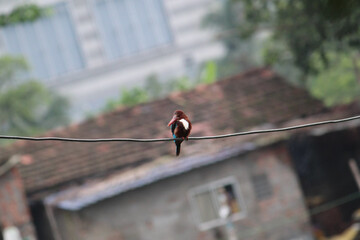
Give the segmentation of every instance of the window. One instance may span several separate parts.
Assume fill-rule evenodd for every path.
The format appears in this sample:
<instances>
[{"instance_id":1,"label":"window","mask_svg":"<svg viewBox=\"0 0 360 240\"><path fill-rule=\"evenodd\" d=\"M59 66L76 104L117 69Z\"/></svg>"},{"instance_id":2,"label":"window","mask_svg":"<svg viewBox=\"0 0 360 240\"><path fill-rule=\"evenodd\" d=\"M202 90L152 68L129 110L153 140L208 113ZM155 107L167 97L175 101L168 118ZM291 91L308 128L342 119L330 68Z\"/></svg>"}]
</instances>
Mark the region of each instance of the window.
<instances>
[{"instance_id":1,"label":"window","mask_svg":"<svg viewBox=\"0 0 360 240\"><path fill-rule=\"evenodd\" d=\"M245 207L238 188L235 178L231 177L214 182L207 185L198 187L191 190L189 194L193 210L197 219L200 224L200 228L206 229L224 224L228 221L227 219L237 220L245 216Z\"/></svg>"},{"instance_id":2,"label":"window","mask_svg":"<svg viewBox=\"0 0 360 240\"><path fill-rule=\"evenodd\" d=\"M171 42L171 35L169 29L162 2L162 0L94 0L94 7L95 15L99 28L106 55L109 60L117 59L128 56L133 55L142 51L168 44Z\"/></svg>"},{"instance_id":3,"label":"window","mask_svg":"<svg viewBox=\"0 0 360 240\"><path fill-rule=\"evenodd\" d=\"M14 55L23 55L31 67L31 71L28 76L39 79L47 79L57 77L67 73L84 67L84 63L70 18L68 11L64 2L53 6L50 16L39 19L33 22L21 23L4 27L1 30L5 43L6 53Z\"/></svg>"},{"instance_id":4,"label":"window","mask_svg":"<svg viewBox=\"0 0 360 240\"><path fill-rule=\"evenodd\" d=\"M266 174L256 174L258 175L254 175L251 177L253 186L257 200L262 200L268 198L272 196L272 189L267 176Z\"/></svg>"}]
</instances>

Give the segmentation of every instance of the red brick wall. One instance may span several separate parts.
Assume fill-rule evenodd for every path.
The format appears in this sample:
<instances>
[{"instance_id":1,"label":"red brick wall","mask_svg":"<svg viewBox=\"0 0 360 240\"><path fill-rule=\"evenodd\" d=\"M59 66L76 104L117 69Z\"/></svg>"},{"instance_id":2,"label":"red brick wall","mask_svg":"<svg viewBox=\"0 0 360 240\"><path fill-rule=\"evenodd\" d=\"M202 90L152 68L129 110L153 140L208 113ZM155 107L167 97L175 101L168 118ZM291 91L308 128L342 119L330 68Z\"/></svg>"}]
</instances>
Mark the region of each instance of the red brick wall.
<instances>
[{"instance_id":1,"label":"red brick wall","mask_svg":"<svg viewBox=\"0 0 360 240\"><path fill-rule=\"evenodd\" d=\"M30 238L35 239L34 229L32 223L32 222L24 193L24 189L22 181L19 172L18 168L13 168L13 169L1 176L0 177L0 223L3 229L10 226L15 226L19 229L21 233L23 238Z\"/></svg>"}]
</instances>

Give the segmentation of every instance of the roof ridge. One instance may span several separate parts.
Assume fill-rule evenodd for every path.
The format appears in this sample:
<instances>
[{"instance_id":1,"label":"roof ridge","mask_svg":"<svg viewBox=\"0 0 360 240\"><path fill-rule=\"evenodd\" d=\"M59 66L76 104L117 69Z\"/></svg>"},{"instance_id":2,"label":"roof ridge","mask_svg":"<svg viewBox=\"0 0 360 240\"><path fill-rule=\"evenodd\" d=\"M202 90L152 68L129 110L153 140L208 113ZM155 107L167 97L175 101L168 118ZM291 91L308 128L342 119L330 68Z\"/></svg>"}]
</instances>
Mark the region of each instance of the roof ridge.
<instances>
[{"instance_id":1,"label":"roof ridge","mask_svg":"<svg viewBox=\"0 0 360 240\"><path fill-rule=\"evenodd\" d=\"M80 138L111 137L118 136L136 138L157 138L170 137L170 132L166 125L167 119L175 108L183 108L191 118L193 125L192 136L213 135L226 132L232 132L266 123L278 124L291 119L312 115L319 113L323 106L320 102L308 95L305 91L292 86L277 74L267 67L251 69L242 73L222 79L212 84L198 86L188 91L174 93L160 99L130 107L120 107L115 110L81 122L46 132L45 135L54 134L62 136ZM172 143L163 144L155 143L142 144L130 143L109 143L75 144L67 142L48 142L40 144L20 141L11 148L4 150L4 155L14 152L25 155L33 159L29 164L20 166L27 192L31 194L35 191L42 191L47 188L57 189L57 185L95 174L101 171L105 172L131 163L135 163L142 159L150 159L150 161L159 157L174 157ZM210 141L205 144L193 141L186 143L182 156L192 156L202 152L207 148L221 148L225 146L232 146L244 140L240 139L235 141Z\"/></svg>"},{"instance_id":2,"label":"roof ridge","mask_svg":"<svg viewBox=\"0 0 360 240\"><path fill-rule=\"evenodd\" d=\"M113 110L108 112L104 112L97 115L83 120L84 121L77 122L62 126L57 127L44 132L38 135L39 137L43 137L55 134L64 133L63 129L72 129L77 128L81 125L83 125L98 121L100 119L109 116L122 113L123 112L131 110L135 108L150 104L154 104L158 102L169 100L172 101L172 95L176 95L176 96L198 91L198 89L205 87L210 87L216 85L223 85L227 83L225 82L231 81L235 79L237 80L248 77L250 75L257 74L265 70L272 71L267 67L255 67L257 68L250 69L246 71L235 75L222 78L213 83L209 84L204 84L198 85L191 89L184 91L174 91L163 97L146 102L140 103L136 105L132 106L128 106L120 105ZM18 141L14 143L9 146L16 145Z\"/></svg>"}]
</instances>

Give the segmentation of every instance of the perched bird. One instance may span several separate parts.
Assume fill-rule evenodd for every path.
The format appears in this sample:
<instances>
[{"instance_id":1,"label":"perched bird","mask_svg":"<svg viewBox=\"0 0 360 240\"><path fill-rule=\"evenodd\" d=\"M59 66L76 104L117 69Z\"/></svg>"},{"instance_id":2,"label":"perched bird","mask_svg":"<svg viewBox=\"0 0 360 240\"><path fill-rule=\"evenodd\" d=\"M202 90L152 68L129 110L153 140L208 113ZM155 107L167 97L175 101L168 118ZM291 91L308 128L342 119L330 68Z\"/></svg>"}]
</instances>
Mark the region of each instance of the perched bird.
<instances>
[{"instance_id":1,"label":"perched bird","mask_svg":"<svg viewBox=\"0 0 360 240\"><path fill-rule=\"evenodd\" d=\"M180 110L176 110L174 113L173 117L168 124L168 126L171 126L171 131L173 135L173 138L180 138L183 140L174 140L176 145L176 155L177 157L180 153L180 146L183 141L184 140L188 140L188 137L190 133L192 127L191 123L189 119L184 112Z\"/></svg>"}]
</instances>

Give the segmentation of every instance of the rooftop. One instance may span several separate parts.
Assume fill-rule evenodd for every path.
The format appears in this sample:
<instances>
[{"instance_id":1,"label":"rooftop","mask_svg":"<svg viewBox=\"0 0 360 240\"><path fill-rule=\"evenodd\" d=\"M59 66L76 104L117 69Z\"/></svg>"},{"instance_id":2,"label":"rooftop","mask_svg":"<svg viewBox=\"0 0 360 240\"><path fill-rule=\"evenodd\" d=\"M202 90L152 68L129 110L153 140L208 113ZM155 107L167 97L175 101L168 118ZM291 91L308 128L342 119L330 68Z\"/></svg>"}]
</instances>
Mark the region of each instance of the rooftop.
<instances>
[{"instance_id":1,"label":"rooftop","mask_svg":"<svg viewBox=\"0 0 360 240\"><path fill-rule=\"evenodd\" d=\"M295 119L303 119L326 111L322 104L308 95L303 89L292 86L269 69L265 68L257 68L235 76L222 80L210 85L202 85L193 90L186 92L177 92L163 99L129 108L120 108L115 111L60 130L48 132L45 136L52 136L82 138L107 138L118 137L141 138L156 138L171 137L170 130L166 126L175 109L182 109L186 112L193 124L192 136L216 135L251 129L255 127L278 126ZM114 173L122 172L142 166L160 159L166 159L169 169L174 168L181 172L182 166L186 169L186 160L207 153L221 154L224 148L234 148L244 140L221 139L223 140L190 141L183 144L181 158L172 163L175 158L175 145L171 142L149 143L113 142L109 143L93 143L47 142L18 142L10 147L2 150L5 155L22 154L22 163L20 169L27 193L31 195L48 190L59 190L75 184L81 185L91 179L106 178ZM185 162L179 163L183 158Z\"/></svg>"}]
</instances>

